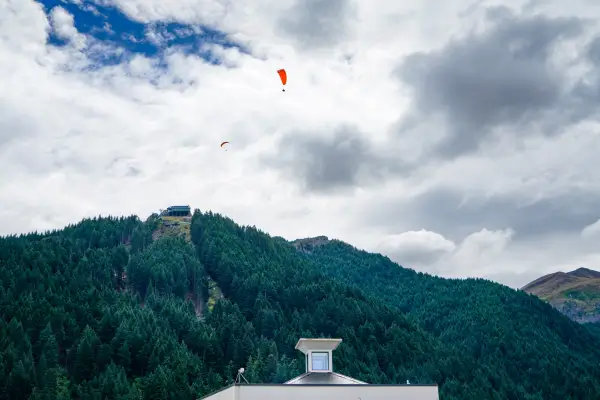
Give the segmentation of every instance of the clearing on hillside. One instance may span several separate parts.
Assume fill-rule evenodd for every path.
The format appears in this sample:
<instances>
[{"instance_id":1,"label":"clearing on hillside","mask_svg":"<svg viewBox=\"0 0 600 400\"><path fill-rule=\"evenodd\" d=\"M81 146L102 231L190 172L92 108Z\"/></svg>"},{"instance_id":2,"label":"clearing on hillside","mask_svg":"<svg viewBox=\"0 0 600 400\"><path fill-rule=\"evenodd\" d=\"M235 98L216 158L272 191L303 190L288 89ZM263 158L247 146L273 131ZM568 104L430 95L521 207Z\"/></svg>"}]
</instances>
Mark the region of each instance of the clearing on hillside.
<instances>
[{"instance_id":1,"label":"clearing on hillside","mask_svg":"<svg viewBox=\"0 0 600 400\"><path fill-rule=\"evenodd\" d=\"M191 243L191 235L190 231L191 223L191 217L187 216L183 217L173 216L160 216L158 226L153 233L153 240L158 240L159 238L167 236L172 237L183 237L186 241Z\"/></svg>"},{"instance_id":2,"label":"clearing on hillside","mask_svg":"<svg viewBox=\"0 0 600 400\"><path fill-rule=\"evenodd\" d=\"M209 276L208 278L208 282L209 296L207 303L208 310L211 311L218 300L223 299L224 297L220 289L215 281Z\"/></svg>"}]
</instances>

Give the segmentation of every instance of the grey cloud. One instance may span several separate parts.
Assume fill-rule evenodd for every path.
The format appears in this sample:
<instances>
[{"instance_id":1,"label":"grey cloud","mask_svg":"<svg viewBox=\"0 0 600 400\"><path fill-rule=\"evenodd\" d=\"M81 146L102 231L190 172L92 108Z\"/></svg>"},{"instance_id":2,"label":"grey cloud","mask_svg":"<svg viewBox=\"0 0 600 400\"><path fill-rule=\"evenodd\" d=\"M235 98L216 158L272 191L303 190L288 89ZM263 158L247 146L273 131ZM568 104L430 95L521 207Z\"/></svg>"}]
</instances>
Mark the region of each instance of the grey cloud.
<instances>
[{"instance_id":1,"label":"grey cloud","mask_svg":"<svg viewBox=\"0 0 600 400\"><path fill-rule=\"evenodd\" d=\"M523 11L528 12L534 12L538 10L540 6L542 6L549 3L551 1L547 0L531 0L522 7Z\"/></svg>"},{"instance_id":2,"label":"grey cloud","mask_svg":"<svg viewBox=\"0 0 600 400\"><path fill-rule=\"evenodd\" d=\"M411 88L414 96L414 114L424 118L432 114L444 115L448 128L448 136L435 151L441 157L452 157L476 150L482 141L488 139L494 127L511 126L522 129L528 122L561 105L563 101L566 74L551 67L549 58L555 45L562 40L576 37L582 33L585 21L575 18L549 18L539 15L531 17L517 16L505 7L488 8L486 15L491 28L481 34L472 34L463 39L450 42L440 50L427 53L417 53L407 57L396 71L396 76ZM401 123L401 130L410 128Z\"/></svg>"},{"instance_id":3,"label":"grey cloud","mask_svg":"<svg viewBox=\"0 0 600 400\"><path fill-rule=\"evenodd\" d=\"M405 267L414 269L418 271L436 272L438 271L433 271L432 267L436 261L438 261L443 255L449 253L442 249L421 249L415 248L413 249L404 249L390 252L386 252L392 260Z\"/></svg>"},{"instance_id":4,"label":"grey cloud","mask_svg":"<svg viewBox=\"0 0 600 400\"><path fill-rule=\"evenodd\" d=\"M590 60L593 63L597 66L600 66L600 37L596 37L590 44L588 47L588 56Z\"/></svg>"},{"instance_id":5,"label":"grey cloud","mask_svg":"<svg viewBox=\"0 0 600 400\"><path fill-rule=\"evenodd\" d=\"M129 166L128 171L127 170L126 176L133 177L140 175L143 172L137 168Z\"/></svg>"},{"instance_id":6,"label":"grey cloud","mask_svg":"<svg viewBox=\"0 0 600 400\"><path fill-rule=\"evenodd\" d=\"M135 177L140 175L144 172L133 165L136 162L133 159L124 157L115 157L108 166L107 171L116 175L116 176L131 177Z\"/></svg>"},{"instance_id":7,"label":"grey cloud","mask_svg":"<svg viewBox=\"0 0 600 400\"><path fill-rule=\"evenodd\" d=\"M329 48L343 41L347 34L350 26L351 19L354 15L352 4L350 0L296 0L294 6L278 21L278 27L281 32L293 38L299 46L305 49L312 49Z\"/></svg>"},{"instance_id":8,"label":"grey cloud","mask_svg":"<svg viewBox=\"0 0 600 400\"><path fill-rule=\"evenodd\" d=\"M586 55L587 60L593 67L590 72L583 77L578 83L573 91L574 92L579 103L579 107L581 115L588 115L597 111L597 107L600 102L600 36L598 36L588 44Z\"/></svg>"},{"instance_id":9,"label":"grey cloud","mask_svg":"<svg viewBox=\"0 0 600 400\"><path fill-rule=\"evenodd\" d=\"M59 170L72 168L80 172L90 172L94 169L87 160L71 148L64 146L60 147L53 147L48 152L50 157L49 158L52 168ZM48 170L44 168L43 172L48 172Z\"/></svg>"},{"instance_id":10,"label":"grey cloud","mask_svg":"<svg viewBox=\"0 0 600 400\"><path fill-rule=\"evenodd\" d=\"M596 221L600 216L600 211L597 193L573 190L568 194L543 199L533 203L523 204L518 197L500 196L488 198L478 197L464 197L457 191L450 188L439 188L414 197L408 201L384 201L373 205L363 217L367 223L388 228L392 232L425 229L439 233L445 237L458 242L468 235L484 228L491 230L511 228L516 231L515 240L523 240L551 234L579 232L583 227Z\"/></svg>"},{"instance_id":11,"label":"grey cloud","mask_svg":"<svg viewBox=\"0 0 600 400\"><path fill-rule=\"evenodd\" d=\"M329 193L351 189L355 186L380 181L387 173L396 172L403 167L395 160L378 153L353 127L341 126L332 137L321 137L300 132L295 132L286 136L280 141L277 153L272 155L263 157L263 164L281 170L291 178L299 181L304 190L312 192Z\"/></svg>"}]
</instances>

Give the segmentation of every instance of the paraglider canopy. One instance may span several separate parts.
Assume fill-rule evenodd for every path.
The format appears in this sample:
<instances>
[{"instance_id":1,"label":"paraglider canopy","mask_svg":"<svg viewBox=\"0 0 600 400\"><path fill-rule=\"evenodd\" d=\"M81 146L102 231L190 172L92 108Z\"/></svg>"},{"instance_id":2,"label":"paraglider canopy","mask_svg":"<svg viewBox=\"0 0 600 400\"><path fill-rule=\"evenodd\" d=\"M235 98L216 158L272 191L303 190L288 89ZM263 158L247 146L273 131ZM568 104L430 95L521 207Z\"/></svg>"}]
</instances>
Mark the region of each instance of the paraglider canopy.
<instances>
[{"instance_id":1,"label":"paraglider canopy","mask_svg":"<svg viewBox=\"0 0 600 400\"><path fill-rule=\"evenodd\" d=\"M220 147L222 147L226 144L229 144L231 142L225 141L221 143Z\"/></svg>"},{"instance_id":2,"label":"paraglider canopy","mask_svg":"<svg viewBox=\"0 0 600 400\"><path fill-rule=\"evenodd\" d=\"M287 82L287 74L285 70L286 69L279 69L277 72L283 85L285 86ZM285 89L282 90L285 91Z\"/></svg>"}]
</instances>

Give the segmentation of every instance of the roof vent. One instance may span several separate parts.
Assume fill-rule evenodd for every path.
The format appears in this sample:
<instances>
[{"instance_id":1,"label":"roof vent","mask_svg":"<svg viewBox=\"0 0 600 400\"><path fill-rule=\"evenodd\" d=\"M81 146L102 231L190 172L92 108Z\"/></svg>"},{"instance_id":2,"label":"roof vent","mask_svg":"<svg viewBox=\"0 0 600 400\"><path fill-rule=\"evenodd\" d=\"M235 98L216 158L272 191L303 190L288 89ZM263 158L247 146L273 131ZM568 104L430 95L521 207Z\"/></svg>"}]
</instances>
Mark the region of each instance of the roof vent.
<instances>
[{"instance_id":1,"label":"roof vent","mask_svg":"<svg viewBox=\"0 0 600 400\"><path fill-rule=\"evenodd\" d=\"M313 339L301 338L294 347L304 353L306 357L306 373L329 373L333 372L332 359L332 351L335 350L342 341L342 339L318 338Z\"/></svg>"}]
</instances>

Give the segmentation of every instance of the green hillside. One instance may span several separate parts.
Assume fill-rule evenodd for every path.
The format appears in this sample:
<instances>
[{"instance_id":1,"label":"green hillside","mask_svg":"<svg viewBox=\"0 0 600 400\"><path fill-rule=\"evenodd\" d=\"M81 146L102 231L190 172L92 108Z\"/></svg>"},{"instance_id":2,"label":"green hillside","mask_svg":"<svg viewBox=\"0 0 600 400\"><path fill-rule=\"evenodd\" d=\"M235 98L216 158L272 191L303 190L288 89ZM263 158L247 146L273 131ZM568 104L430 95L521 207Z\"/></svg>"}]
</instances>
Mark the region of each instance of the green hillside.
<instances>
[{"instance_id":1,"label":"green hillside","mask_svg":"<svg viewBox=\"0 0 600 400\"><path fill-rule=\"evenodd\" d=\"M365 252L339 241L325 243L321 240L307 252L305 239L302 248L295 243L303 257L317 263L323 273L343 283L357 286L366 294L379 298L394 307L415 317L423 329L451 347L455 356L474 366L469 375L477 374L483 385L501 393L501 398L520 398L509 392L516 389L520 392L539 393L544 398L570 398L576 385L582 385L577 398L596 398L599 383L590 384L595 389L584 389L586 380L598 373L597 361L600 355L598 338L587 329L573 322L536 297L489 281L478 279L444 279L416 272L399 266L383 256ZM492 398L491 394L483 397Z\"/></svg>"},{"instance_id":2,"label":"green hillside","mask_svg":"<svg viewBox=\"0 0 600 400\"><path fill-rule=\"evenodd\" d=\"M232 382L238 368L245 367L250 382L282 382L303 372L304 359L293 347L299 337L338 336L345 341L334 354L336 370L369 383L439 383L442 399L600 399L600 340L583 327L572 322L535 297L484 280L453 281L435 278L399 267L383 257L362 252L339 242L324 243L300 253L282 238L272 238L254 228L240 226L219 214L194 212L188 236L166 230L155 216L143 223L137 217L90 219L56 232L0 238L0 399L125 399L130 400L194 399Z\"/></svg>"}]
</instances>

